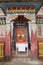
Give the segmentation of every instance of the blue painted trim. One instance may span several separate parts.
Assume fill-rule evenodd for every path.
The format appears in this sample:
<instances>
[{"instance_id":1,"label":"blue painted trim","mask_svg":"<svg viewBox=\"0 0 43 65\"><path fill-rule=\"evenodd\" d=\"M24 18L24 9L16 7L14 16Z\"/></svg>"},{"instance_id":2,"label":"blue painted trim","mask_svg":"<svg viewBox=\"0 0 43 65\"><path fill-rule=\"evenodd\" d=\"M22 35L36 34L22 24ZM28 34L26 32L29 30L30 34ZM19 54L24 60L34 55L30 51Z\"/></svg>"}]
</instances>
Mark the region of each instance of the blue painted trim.
<instances>
[{"instance_id":1,"label":"blue painted trim","mask_svg":"<svg viewBox=\"0 0 43 65\"><path fill-rule=\"evenodd\" d=\"M7 9L7 6L25 6L30 5L30 6L34 5L35 7L36 12L37 11L42 3L43 2L8 2L4 3L0 3L0 7L4 8L3 9L5 13Z\"/></svg>"}]
</instances>

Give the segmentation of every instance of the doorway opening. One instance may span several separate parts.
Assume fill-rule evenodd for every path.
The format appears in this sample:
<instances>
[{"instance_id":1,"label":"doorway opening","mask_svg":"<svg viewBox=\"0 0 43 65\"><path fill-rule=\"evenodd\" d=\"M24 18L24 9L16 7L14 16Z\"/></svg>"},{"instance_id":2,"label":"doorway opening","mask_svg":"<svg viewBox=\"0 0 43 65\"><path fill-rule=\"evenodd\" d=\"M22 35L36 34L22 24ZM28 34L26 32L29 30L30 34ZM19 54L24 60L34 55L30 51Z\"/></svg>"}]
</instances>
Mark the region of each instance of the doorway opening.
<instances>
[{"instance_id":1,"label":"doorway opening","mask_svg":"<svg viewBox=\"0 0 43 65\"><path fill-rule=\"evenodd\" d=\"M15 51L18 52L16 51L23 52L29 52L27 51L31 49L30 40L29 30L28 19L24 18L24 16L17 16L19 17L14 20L12 21L14 21L13 24L13 41L12 45Z\"/></svg>"}]
</instances>

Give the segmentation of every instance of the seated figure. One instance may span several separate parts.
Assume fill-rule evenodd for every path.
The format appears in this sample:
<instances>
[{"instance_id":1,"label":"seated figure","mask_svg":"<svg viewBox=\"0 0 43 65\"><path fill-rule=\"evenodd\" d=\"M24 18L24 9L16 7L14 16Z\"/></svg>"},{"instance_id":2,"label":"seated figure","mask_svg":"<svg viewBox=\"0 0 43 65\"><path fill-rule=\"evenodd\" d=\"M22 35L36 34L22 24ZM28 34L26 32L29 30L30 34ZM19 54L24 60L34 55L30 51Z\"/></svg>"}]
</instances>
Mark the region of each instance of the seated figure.
<instances>
[{"instance_id":1,"label":"seated figure","mask_svg":"<svg viewBox=\"0 0 43 65\"><path fill-rule=\"evenodd\" d=\"M18 42L24 42L25 41L24 36L24 34L20 35L18 37Z\"/></svg>"}]
</instances>

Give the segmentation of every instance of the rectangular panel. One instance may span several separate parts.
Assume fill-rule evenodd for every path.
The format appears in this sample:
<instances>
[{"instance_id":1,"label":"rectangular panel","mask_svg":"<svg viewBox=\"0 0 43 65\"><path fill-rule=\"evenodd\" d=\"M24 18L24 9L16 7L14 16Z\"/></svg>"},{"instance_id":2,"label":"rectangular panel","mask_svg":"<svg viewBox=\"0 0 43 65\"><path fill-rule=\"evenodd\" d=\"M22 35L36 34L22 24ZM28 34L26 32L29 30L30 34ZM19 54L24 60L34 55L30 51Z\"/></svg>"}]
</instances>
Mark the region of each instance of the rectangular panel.
<instances>
[{"instance_id":1,"label":"rectangular panel","mask_svg":"<svg viewBox=\"0 0 43 65\"><path fill-rule=\"evenodd\" d=\"M6 33L5 30L6 32L5 26L6 25L0 25L0 38L4 38L6 34Z\"/></svg>"},{"instance_id":2,"label":"rectangular panel","mask_svg":"<svg viewBox=\"0 0 43 65\"><path fill-rule=\"evenodd\" d=\"M4 43L0 43L0 58L4 58Z\"/></svg>"},{"instance_id":3,"label":"rectangular panel","mask_svg":"<svg viewBox=\"0 0 43 65\"><path fill-rule=\"evenodd\" d=\"M39 57L42 57L43 55L43 42L39 42Z\"/></svg>"},{"instance_id":4,"label":"rectangular panel","mask_svg":"<svg viewBox=\"0 0 43 65\"><path fill-rule=\"evenodd\" d=\"M43 24L37 24L37 37L43 37Z\"/></svg>"}]
</instances>

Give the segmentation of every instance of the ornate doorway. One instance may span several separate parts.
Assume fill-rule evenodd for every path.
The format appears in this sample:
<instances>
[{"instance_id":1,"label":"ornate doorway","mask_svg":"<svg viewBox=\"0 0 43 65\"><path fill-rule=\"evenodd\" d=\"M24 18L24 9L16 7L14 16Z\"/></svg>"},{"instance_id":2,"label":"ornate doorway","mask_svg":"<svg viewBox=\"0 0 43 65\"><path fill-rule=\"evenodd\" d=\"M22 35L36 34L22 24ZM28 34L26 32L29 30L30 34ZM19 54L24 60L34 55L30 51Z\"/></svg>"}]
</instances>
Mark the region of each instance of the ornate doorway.
<instances>
[{"instance_id":1,"label":"ornate doorway","mask_svg":"<svg viewBox=\"0 0 43 65\"><path fill-rule=\"evenodd\" d=\"M18 16L16 19L12 20L14 21L13 26L13 36L14 44L13 42L14 50L16 50L17 53L17 51L22 52L28 52L28 49L30 49L30 38L29 34L29 30L28 26L29 28L28 23L28 18L27 20L24 16L20 15L22 16Z\"/></svg>"}]
</instances>

